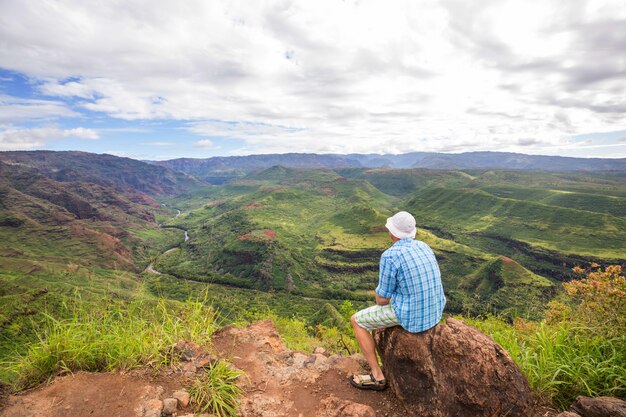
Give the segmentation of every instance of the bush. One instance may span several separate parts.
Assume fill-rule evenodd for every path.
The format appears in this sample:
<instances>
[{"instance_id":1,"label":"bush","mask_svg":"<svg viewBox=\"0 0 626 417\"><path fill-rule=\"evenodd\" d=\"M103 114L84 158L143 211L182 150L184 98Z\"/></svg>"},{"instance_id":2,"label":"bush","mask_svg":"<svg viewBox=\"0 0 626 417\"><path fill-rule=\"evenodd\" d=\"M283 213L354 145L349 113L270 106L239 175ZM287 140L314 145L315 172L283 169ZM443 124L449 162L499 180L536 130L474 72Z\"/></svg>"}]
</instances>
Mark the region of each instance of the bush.
<instances>
[{"instance_id":1,"label":"bush","mask_svg":"<svg viewBox=\"0 0 626 417\"><path fill-rule=\"evenodd\" d=\"M563 284L568 297L564 303L554 301L550 303L550 309L547 313L548 322L568 322L577 326L579 331L609 338L616 337L626 334L626 279L621 273L621 267L617 265L610 266L603 270L592 264L592 269L587 270L577 267L573 270L582 278Z\"/></svg>"}]
</instances>

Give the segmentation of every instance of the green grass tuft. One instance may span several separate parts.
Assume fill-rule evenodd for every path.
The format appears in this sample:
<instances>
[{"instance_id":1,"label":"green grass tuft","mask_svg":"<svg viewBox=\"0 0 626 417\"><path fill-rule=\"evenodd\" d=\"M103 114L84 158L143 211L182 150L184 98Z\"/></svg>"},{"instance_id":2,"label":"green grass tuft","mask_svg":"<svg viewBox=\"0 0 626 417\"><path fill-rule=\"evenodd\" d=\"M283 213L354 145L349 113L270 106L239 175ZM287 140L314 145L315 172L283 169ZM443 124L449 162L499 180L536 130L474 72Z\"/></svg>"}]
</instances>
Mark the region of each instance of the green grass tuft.
<instances>
[{"instance_id":1,"label":"green grass tuft","mask_svg":"<svg viewBox=\"0 0 626 417\"><path fill-rule=\"evenodd\" d=\"M235 369L229 364L223 361L217 361L201 376L195 380L190 390L190 394L193 401L196 405L196 411L202 413L207 412L215 414L219 417L236 416L239 400L243 393L242 389L237 384L237 379L245 373Z\"/></svg>"}]
</instances>

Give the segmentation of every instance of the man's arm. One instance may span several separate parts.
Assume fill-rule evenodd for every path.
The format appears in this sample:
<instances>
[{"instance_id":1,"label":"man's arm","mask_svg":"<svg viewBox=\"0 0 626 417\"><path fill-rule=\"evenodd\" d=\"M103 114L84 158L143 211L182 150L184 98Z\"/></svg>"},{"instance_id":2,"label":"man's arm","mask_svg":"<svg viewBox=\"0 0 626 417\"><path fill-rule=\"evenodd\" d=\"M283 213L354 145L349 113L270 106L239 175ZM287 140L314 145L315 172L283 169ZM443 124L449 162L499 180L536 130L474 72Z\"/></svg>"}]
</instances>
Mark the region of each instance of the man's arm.
<instances>
[{"instance_id":1,"label":"man's arm","mask_svg":"<svg viewBox=\"0 0 626 417\"><path fill-rule=\"evenodd\" d=\"M392 260L387 256L384 253L380 260L379 283L375 290L376 296L376 305L388 305L397 286L396 278L397 270Z\"/></svg>"},{"instance_id":2,"label":"man's arm","mask_svg":"<svg viewBox=\"0 0 626 417\"><path fill-rule=\"evenodd\" d=\"M391 298L386 298L379 296L381 295L376 294L376 304L382 306L389 304L389 303L391 300Z\"/></svg>"}]
</instances>

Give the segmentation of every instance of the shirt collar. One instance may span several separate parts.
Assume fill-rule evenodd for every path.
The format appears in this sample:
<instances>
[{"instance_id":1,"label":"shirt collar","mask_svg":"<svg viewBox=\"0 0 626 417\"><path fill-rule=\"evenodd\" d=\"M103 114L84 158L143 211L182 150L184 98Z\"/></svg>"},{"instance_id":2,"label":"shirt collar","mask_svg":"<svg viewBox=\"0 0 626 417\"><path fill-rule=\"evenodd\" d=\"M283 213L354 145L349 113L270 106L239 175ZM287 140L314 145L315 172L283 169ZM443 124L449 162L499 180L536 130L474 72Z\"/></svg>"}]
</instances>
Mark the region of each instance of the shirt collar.
<instances>
[{"instance_id":1,"label":"shirt collar","mask_svg":"<svg viewBox=\"0 0 626 417\"><path fill-rule=\"evenodd\" d=\"M413 241L414 239L410 237L409 237L402 239L395 242L394 243L392 246L401 246L410 245Z\"/></svg>"}]
</instances>

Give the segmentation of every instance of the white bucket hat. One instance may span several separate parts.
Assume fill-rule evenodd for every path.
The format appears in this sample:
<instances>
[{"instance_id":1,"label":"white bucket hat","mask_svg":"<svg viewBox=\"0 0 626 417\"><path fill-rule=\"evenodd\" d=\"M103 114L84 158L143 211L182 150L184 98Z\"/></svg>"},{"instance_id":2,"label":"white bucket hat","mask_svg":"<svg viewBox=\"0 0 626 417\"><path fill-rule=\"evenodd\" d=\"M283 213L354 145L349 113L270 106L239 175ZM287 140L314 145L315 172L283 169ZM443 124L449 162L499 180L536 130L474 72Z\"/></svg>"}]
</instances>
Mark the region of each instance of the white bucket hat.
<instances>
[{"instance_id":1,"label":"white bucket hat","mask_svg":"<svg viewBox=\"0 0 626 417\"><path fill-rule=\"evenodd\" d=\"M392 216L388 218L385 226L394 236L400 239L411 238L415 238L416 234L416 222L414 217L409 213L405 211L401 211Z\"/></svg>"}]
</instances>

